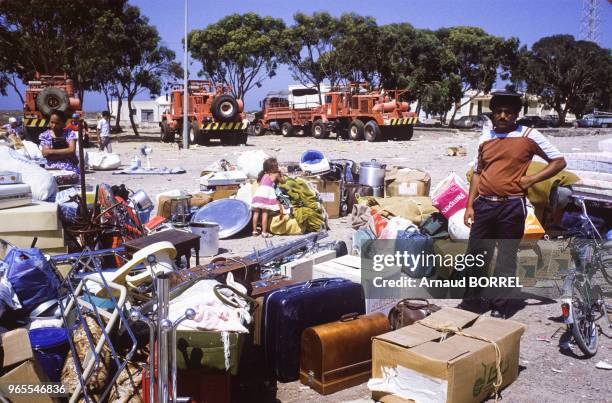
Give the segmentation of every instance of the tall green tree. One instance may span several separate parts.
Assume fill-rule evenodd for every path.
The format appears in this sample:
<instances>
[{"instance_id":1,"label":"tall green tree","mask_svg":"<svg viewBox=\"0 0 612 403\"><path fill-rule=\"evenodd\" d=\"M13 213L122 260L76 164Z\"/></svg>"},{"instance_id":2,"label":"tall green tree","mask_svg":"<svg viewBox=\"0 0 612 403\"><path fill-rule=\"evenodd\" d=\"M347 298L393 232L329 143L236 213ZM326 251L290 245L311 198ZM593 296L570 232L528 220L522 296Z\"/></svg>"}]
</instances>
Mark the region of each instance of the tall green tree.
<instances>
[{"instance_id":1,"label":"tall green tree","mask_svg":"<svg viewBox=\"0 0 612 403\"><path fill-rule=\"evenodd\" d=\"M534 43L530 51L523 49L520 62L513 67L512 80L519 83L524 82L528 92L539 96L540 100L546 105L553 108L557 113L561 123L565 122L568 111L580 117L585 113L594 109L606 109L612 106L611 96L612 80L612 57L610 49L605 49L592 42L586 41L576 41L572 35L555 35L543 38Z\"/></svg>"},{"instance_id":2,"label":"tall green tree","mask_svg":"<svg viewBox=\"0 0 612 403\"><path fill-rule=\"evenodd\" d=\"M322 84L327 77L331 86L335 85L340 78L341 69L339 56L335 49L333 41L338 35L339 21L326 12L318 12L311 15L300 13L294 15L294 24L283 33L284 45L283 61L287 63L294 79L304 85L319 90L319 100L322 101L320 93Z\"/></svg>"},{"instance_id":3,"label":"tall green tree","mask_svg":"<svg viewBox=\"0 0 612 403\"><path fill-rule=\"evenodd\" d=\"M261 87L263 81L267 78L275 75L280 59L282 35L286 27L282 20L269 17L262 17L254 13L229 15L203 29L192 30L188 36L188 46L193 57L202 63L203 67L201 73L206 75L216 82L220 82L229 87L233 94L239 98L243 98L247 92L256 86Z\"/></svg>"},{"instance_id":4,"label":"tall green tree","mask_svg":"<svg viewBox=\"0 0 612 403\"><path fill-rule=\"evenodd\" d=\"M109 57L107 52L117 48L104 36L119 20L128 6L127 0L83 1L64 2L41 0L30 0L26 6L22 0L5 0L0 3L0 66L5 73L14 74L24 82L33 79L36 73L47 74L60 74L67 73L73 80L77 93L82 100L86 90L92 90L99 71L97 67L103 59Z\"/></svg>"},{"instance_id":5,"label":"tall green tree","mask_svg":"<svg viewBox=\"0 0 612 403\"><path fill-rule=\"evenodd\" d=\"M332 68L325 69L329 71L338 71L340 78L346 81L357 82L365 81L370 83L375 86L379 85L380 79L378 68L377 57L379 53L380 39L380 34L378 25L373 17L365 16L361 16L354 13L340 15L337 25L337 34L331 39L335 49L332 53L335 61L338 65L336 69Z\"/></svg>"},{"instance_id":6,"label":"tall green tree","mask_svg":"<svg viewBox=\"0 0 612 403\"><path fill-rule=\"evenodd\" d=\"M480 28L476 27L459 26L451 28L442 28L435 33L446 48L448 55L452 55L452 66L453 74L460 77L462 87L460 94L450 93L456 106L450 121L451 126L457 110L475 98L491 91L492 87L498 78L498 70L507 71L518 49L518 40L512 38L507 40L503 38L490 35ZM461 99L469 92L473 94L461 104Z\"/></svg>"},{"instance_id":7,"label":"tall green tree","mask_svg":"<svg viewBox=\"0 0 612 403\"><path fill-rule=\"evenodd\" d=\"M176 55L172 50L160 45L160 39L157 29L149 24L147 17L140 15L139 10L135 8L131 10L133 14L129 25L125 25L124 38L129 44L131 40L131 46L126 46L127 50L123 55L121 63L115 77L119 90L126 96L128 105L130 122L135 135L139 135L132 111L132 103L137 95L147 91L152 95L159 95L164 84L177 78L182 74L182 69L179 64L174 61Z\"/></svg>"}]
</instances>

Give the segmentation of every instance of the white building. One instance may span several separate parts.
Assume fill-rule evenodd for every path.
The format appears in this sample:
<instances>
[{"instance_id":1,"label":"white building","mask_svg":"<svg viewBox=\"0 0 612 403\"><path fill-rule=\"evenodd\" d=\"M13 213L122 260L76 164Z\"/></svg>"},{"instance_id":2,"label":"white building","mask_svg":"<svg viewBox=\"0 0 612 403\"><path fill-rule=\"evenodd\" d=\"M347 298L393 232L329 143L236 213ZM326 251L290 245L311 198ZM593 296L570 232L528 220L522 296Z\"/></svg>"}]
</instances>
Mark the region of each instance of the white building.
<instances>
[{"instance_id":1,"label":"white building","mask_svg":"<svg viewBox=\"0 0 612 403\"><path fill-rule=\"evenodd\" d=\"M152 125L156 126L161 120L162 115L170 109L170 96L163 95L154 100L145 100L133 101L131 114L133 115L135 123L140 126ZM122 100L120 119L121 124L129 124L130 120L127 99ZM116 116L118 107L118 101L114 100L111 103L111 115Z\"/></svg>"}]
</instances>

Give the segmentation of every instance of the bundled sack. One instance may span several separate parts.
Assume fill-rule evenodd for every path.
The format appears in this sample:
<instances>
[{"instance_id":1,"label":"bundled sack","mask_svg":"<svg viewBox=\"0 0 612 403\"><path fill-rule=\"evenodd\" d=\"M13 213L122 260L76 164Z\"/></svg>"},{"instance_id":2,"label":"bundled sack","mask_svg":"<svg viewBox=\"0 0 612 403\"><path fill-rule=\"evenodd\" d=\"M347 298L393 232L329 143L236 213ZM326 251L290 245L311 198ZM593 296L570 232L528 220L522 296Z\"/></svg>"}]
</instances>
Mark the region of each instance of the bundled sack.
<instances>
[{"instance_id":1,"label":"bundled sack","mask_svg":"<svg viewBox=\"0 0 612 403\"><path fill-rule=\"evenodd\" d=\"M467 207L468 195L467 184L454 172L449 175L432 190L432 203L446 218L450 218L459 211Z\"/></svg>"},{"instance_id":2,"label":"bundled sack","mask_svg":"<svg viewBox=\"0 0 612 403\"><path fill-rule=\"evenodd\" d=\"M31 189L33 199L42 201L49 200L55 197L58 189L54 176L36 163L31 161L23 157L16 151L4 146L0 146L0 171L9 171L21 173L23 182L29 185Z\"/></svg>"},{"instance_id":3,"label":"bundled sack","mask_svg":"<svg viewBox=\"0 0 612 403\"><path fill-rule=\"evenodd\" d=\"M121 164L121 160L119 155L114 153L100 152L87 152L87 162L91 169L96 170L113 170L119 168Z\"/></svg>"},{"instance_id":4,"label":"bundled sack","mask_svg":"<svg viewBox=\"0 0 612 403\"><path fill-rule=\"evenodd\" d=\"M237 161L237 165L238 169L242 171L246 174L248 178L256 179L263 167L263 163L267 158L271 157L261 150L252 150L244 152L238 156Z\"/></svg>"},{"instance_id":5,"label":"bundled sack","mask_svg":"<svg viewBox=\"0 0 612 403\"><path fill-rule=\"evenodd\" d=\"M423 222L433 213L439 210L432 205L432 199L425 196L399 197L388 197L384 198L369 196L359 198L358 203L364 205L371 207L377 207L380 214L385 217L402 217L410 221L416 225L420 225Z\"/></svg>"},{"instance_id":6,"label":"bundled sack","mask_svg":"<svg viewBox=\"0 0 612 403\"><path fill-rule=\"evenodd\" d=\"M11 287L19 301L20 306L20 312L27 315L44 302L57 299L60 280L50 264L46 259L40 249L34 248L27 249L13 248L7 254L0 265L4 272L4 277Z\"/></svg>"}]
</instances>

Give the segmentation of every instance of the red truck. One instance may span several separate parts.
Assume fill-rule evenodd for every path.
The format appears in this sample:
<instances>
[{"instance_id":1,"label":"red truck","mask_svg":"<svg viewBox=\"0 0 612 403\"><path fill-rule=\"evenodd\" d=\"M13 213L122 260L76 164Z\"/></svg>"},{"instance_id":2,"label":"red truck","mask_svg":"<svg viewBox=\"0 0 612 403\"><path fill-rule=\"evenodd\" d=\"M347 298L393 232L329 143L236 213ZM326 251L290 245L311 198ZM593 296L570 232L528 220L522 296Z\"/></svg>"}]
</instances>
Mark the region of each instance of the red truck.
<instances>
[{"instance_id":1,"label":"red truck","mask_svg":"<svg viewBox=\"0 0 612 403\"><path fill-rule=\"evenodd\" d=\"M311 134L316 138L327 138L333 130L338 136L347 137L353 140L377 141L386 138L392 138L404 140L411 140L413 133L413 128L417 121L416 113L410 111L409 103L400 101L402 95L406 93L406 90L390 90L370 91L368 83L351 83L347 86L334 88L325 95L325 103L312 112Z\"/></svg>"},{"instance_id":2,"label":"red truck","mask_svg":"<svg viewBox=\"0 0 612 403\"><path fill-rule=\"evenodd\" d=\"M286 137L296 134L300 131L309 134L312 121L312 115L316 107L309 107L305 106L299 107L294 103L290 103L288 96L289 92L270 92L260 103L261 110L255 114L255 119L253 123L253 133L257 136L263 135L267 130L276 134L281 134ZM316 89L307 89L295 89L291 92L294 97L319 94Z\"/></svg>"},{"instance_id":3,"label":"red truck","mask_svg":"<svg viewBox=\"0 0 612 403\"><path fill-rule=\"evenodd\" d=\"M66 74L62 75L43 75L36 73L35 79L28 82L25 95L24 111L23 110L26 139L38 143L38 138L41 133L47 129L49 116L55 111L60 111L64 113L68 119L68 123L70 123L70 117L75 113L82 115L80 99L76 95L74 89L73 82Z\"/></svg>"},{"instance_id":4,"label":"red truck","mask_svg":"<svg viewBox=\"0 0 612 403\"><path fill-rule=\"evenodd\" d=\"M215 85L211 80L188 80L188 98L189 140L191 144L208 144L210 139L217 138L224 144L234 145L241 144L246 144L248 122L245 115L243 101L230 94L227 88L221 85ZM160 124L162 142L174 142L176 134L181 135L183 131L183 84L177 84L172 87L170 110L163 114Z\"/></svg>"}]
</instances>

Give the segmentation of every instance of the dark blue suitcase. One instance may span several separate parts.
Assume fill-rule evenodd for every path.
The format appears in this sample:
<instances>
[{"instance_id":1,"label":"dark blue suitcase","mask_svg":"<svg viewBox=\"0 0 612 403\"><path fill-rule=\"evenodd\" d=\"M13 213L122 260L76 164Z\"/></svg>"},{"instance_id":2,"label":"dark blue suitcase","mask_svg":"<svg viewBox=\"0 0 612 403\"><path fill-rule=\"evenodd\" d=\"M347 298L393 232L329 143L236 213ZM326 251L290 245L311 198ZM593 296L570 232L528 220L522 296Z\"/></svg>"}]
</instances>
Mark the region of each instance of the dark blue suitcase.
<instances>
[{"instance_id":1,"label":"dark blue suitcase","mask_svg":"<svg viewBox=\"0 0 612 403\"><path fill-rule=\"evenodd\" d=\"M265 300L263 310L263 342L266 355L267 368L273 372L277 379L283 383L299 380L300 341L302 332L305 328L339 320L343 314L354 313L365 314L365 302L364 291L361 284L340 278L323 278L278 289L268 294Z\"/></svg>"}]
</instances>

